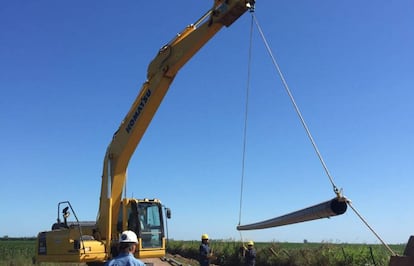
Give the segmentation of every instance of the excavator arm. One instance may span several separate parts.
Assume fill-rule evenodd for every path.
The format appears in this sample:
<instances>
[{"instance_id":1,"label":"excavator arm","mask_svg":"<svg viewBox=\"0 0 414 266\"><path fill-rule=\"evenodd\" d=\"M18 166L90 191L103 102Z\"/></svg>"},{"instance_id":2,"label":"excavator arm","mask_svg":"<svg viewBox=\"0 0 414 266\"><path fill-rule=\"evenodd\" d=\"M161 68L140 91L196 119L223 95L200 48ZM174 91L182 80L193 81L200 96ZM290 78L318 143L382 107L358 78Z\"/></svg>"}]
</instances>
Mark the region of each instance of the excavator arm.
<instances>
[{"instance_id":1,"label":"excavator arm","mask_svg":"<svg viewBox=\"0 0 414 266\"><path fill-rule=\"evenodd\" d=\"M213 7L195 23L188 26L166 45L161 48L156 56L149 65L147 73L147 79L127 114L120 125L107 149L104 159L99 211L97 219L97 227L101 236L105 238L112 238L112 234L116 234L117 219L120 206L123 188L125 184L127 166L136 148L143 136L175 77L177 73L223 26L229 26L247 11L254 9L254 0L215 0Z\"/></svg>"},{"instance_id":2,"label":"excavator arm","mask_svg":"<svg viewBox=\"0 0 414 266\"><path fill-rule=\"evenodd\" d=\"M159 257L165 255L165 243L161 202L156 199L122 199L122 192L125 185L127 167L134 152L167 92L177 73L223 26L229 26L247 11L254 8L254 0L214 0L213 7L195 23L188 26L167 44L161 48L156 56L148 66L147 78L128 112L115 133L106 151L104 159L99 210L96 222L79 222L69 202L59 202L58 207L58 218L51 231L43 231L38 234L35 261L40 262L60 262L87 263L93 265L100 264L114 256L113 250L120 230L135 230L140 240L136 255L141 258ZM76 219L73 223L66 220L69 215L68 207L63 209L64 223L59 220L59 212L61 204L69 206ZM148 223L141 225L137 220Z\"/></svg>"}]
</instances>

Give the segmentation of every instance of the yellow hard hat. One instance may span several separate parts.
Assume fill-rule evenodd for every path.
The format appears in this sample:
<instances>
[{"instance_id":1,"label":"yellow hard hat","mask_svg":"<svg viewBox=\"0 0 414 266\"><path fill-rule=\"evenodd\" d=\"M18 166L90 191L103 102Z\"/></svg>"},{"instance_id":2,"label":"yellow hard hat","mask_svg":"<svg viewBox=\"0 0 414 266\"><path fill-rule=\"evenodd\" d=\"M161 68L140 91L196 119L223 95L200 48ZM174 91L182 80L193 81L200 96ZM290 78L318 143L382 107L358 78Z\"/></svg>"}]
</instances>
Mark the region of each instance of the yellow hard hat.
<instances>
[{"instance_id":1,"label":"yellow hard hat","mask_svg":"<svg viewBox=\"0 0 414 266\"><path fill-rule=\"evenodd\" d=\"M253 246L254 244L254 242L252 241L250 241L246 244L249 246Z\"/></svg>"},{"instance_id":2,"label":"yellow hard hat","mask_svg":"<svg viewBox=\"0 0 414 266\"><path fill-rule=\"evenodd\" d=\"M201 239L204 240L208 240L209 238L210 237L206 234L202 234Z\"/></svg>"}]
</instances>

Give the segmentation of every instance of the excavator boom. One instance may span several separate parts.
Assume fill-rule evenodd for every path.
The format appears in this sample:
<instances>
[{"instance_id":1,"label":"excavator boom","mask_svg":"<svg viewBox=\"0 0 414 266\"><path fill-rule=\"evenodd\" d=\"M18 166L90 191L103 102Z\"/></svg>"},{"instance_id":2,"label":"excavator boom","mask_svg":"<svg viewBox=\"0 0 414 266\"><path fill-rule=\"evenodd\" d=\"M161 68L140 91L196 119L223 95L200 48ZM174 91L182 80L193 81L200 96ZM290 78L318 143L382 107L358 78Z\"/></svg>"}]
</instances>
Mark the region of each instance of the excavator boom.
<instances>
[{"instance_id":1,"label":"excavator boom","mask_svg":"<svg viewBox=\"0 0 414 266\"><path fill-rule=\"evenodd\" d=\"M97 223L102 236L107 235L106 231L108 220L111 219L112 232L116 232L115 227L123 189L125 183L127 167L130 159L161 103L177 73L199 50L203 46L224 26L229 26L252 6L251 1L241 0L215 1L213 8L204 15L195 23L188 26L166 45L161 48L156 56L149 65L147 73L147 80L143 85L138 95L114 136L106 152L104 162L99 213ZM112 218L108 217L107 209L112 208ZM108 198L112 199L111 206L107 206Z\"/></svg>"},{"instance_id":2,"label":"excavator boom","mask_svg":"<svg viewBox=\"0 0 414 266\"><path fill-rule=\"evenodd\" d=\"M146 80L128 112L115 133L108 147L104 158L99 209L96 223L79 222L76 217L76 222L68 222L69 208L74 212L69 202L59 202L58 213L61 204L70 205L63 209L64 223L60 222L59 216L51 231L40 232L38 236L36 262L69 262L99 264L114 256L113 250L121 230L133 230L137 233L139 240L136 256L141 258L154 257L162 257L165 253L164 224L162 212L163 205L156 199L122 199L122 192L125 185L127 167L131 158L175 77L178 71L224 26L229 26L247 11L254 8L255 0L214 0L213 7L197 21L187 27L161 48L148 67Z\"/></svg>"}]
</instances>

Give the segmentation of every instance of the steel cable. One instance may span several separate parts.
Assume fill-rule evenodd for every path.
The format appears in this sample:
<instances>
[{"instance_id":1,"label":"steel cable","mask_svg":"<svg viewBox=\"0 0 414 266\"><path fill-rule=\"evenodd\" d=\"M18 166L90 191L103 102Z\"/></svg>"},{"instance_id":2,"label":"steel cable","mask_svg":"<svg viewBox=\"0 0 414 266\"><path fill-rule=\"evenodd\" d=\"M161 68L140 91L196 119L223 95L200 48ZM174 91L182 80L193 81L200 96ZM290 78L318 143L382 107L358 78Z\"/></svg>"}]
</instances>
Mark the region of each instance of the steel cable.
<instances>
[{"instance_id":1,"label":"steel cable","mask_svg":"<svg viewBox=\"0 0 414 266\"><path fill-rule=\"evenodd\" d=\"M273 63L276 68L285 89L288 94L297 114L298 115L303 126L322 165L332 185L334 192L338 197L342 197L340 192L334 182L333 178L330 173L315 142L305 121L296 103L287 83L276 60L274 56L259 24L253 13L252 17L256 25L264 43ZM355 208L352 204L350 200L346 200L348 205L368 228L387 249L394 257L396 254L382 239Z\"/></svg>"},{"instance_id":2,"label":"steel cable","mask_svg":"<svg viewBox=\"0 0 414 266\"><path fill-rule=\"evenodd\" d=\"M250 41L248 55L248 67L247 71L246 94L245 111L244 122L243 139L242 162L241 179L240 192L239 215L239 226L241 223L242 210L243 192L244 183L245 169L245 157L246 153L247 133L248 112L249 100L250 83L251 71L251 66L252 48L252 44L253 28L254 30L253 23L253 16L252 14L252 18L250 26L250 35L249 37ZM253 14L252 12L250 13Z\"/></svg>"},{"instance_id":3,"label":"steel cable","mask_svg":"<svg viewBox=\"0 0 414 266\"><path fill-rule=\"evenodd\" d=\"M333 187L334 192L338 195L339 192L329 171L316 144L308 127L302 115L290 89L278 64L263 33L263 32L256 18L253 13L253 18L260 34L268 52L277 71L285 89L288 94L290 99L301 122L307 134L308 138L309 138L316 153L326 173Z\"/></svg>"}]
</instances>

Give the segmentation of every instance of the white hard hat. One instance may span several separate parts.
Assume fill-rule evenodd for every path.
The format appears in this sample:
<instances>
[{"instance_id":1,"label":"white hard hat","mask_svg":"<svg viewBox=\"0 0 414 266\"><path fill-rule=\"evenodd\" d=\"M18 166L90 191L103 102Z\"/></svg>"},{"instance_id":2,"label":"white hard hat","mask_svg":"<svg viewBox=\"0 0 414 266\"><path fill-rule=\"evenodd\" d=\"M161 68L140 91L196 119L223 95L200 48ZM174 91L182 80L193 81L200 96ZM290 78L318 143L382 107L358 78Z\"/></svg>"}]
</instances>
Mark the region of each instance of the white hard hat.
<instances>
[{"instance_id":1,"label":"white hard hat","mask_svg":"<svg viewBox=\"0 0 414 266\"><path fill-rule=\"evenodd\" d=\"M138 243L138 240L136 235L135 232L128 230L123 232L119 240L119 243Z\"/></svg>"}]
</instances>

